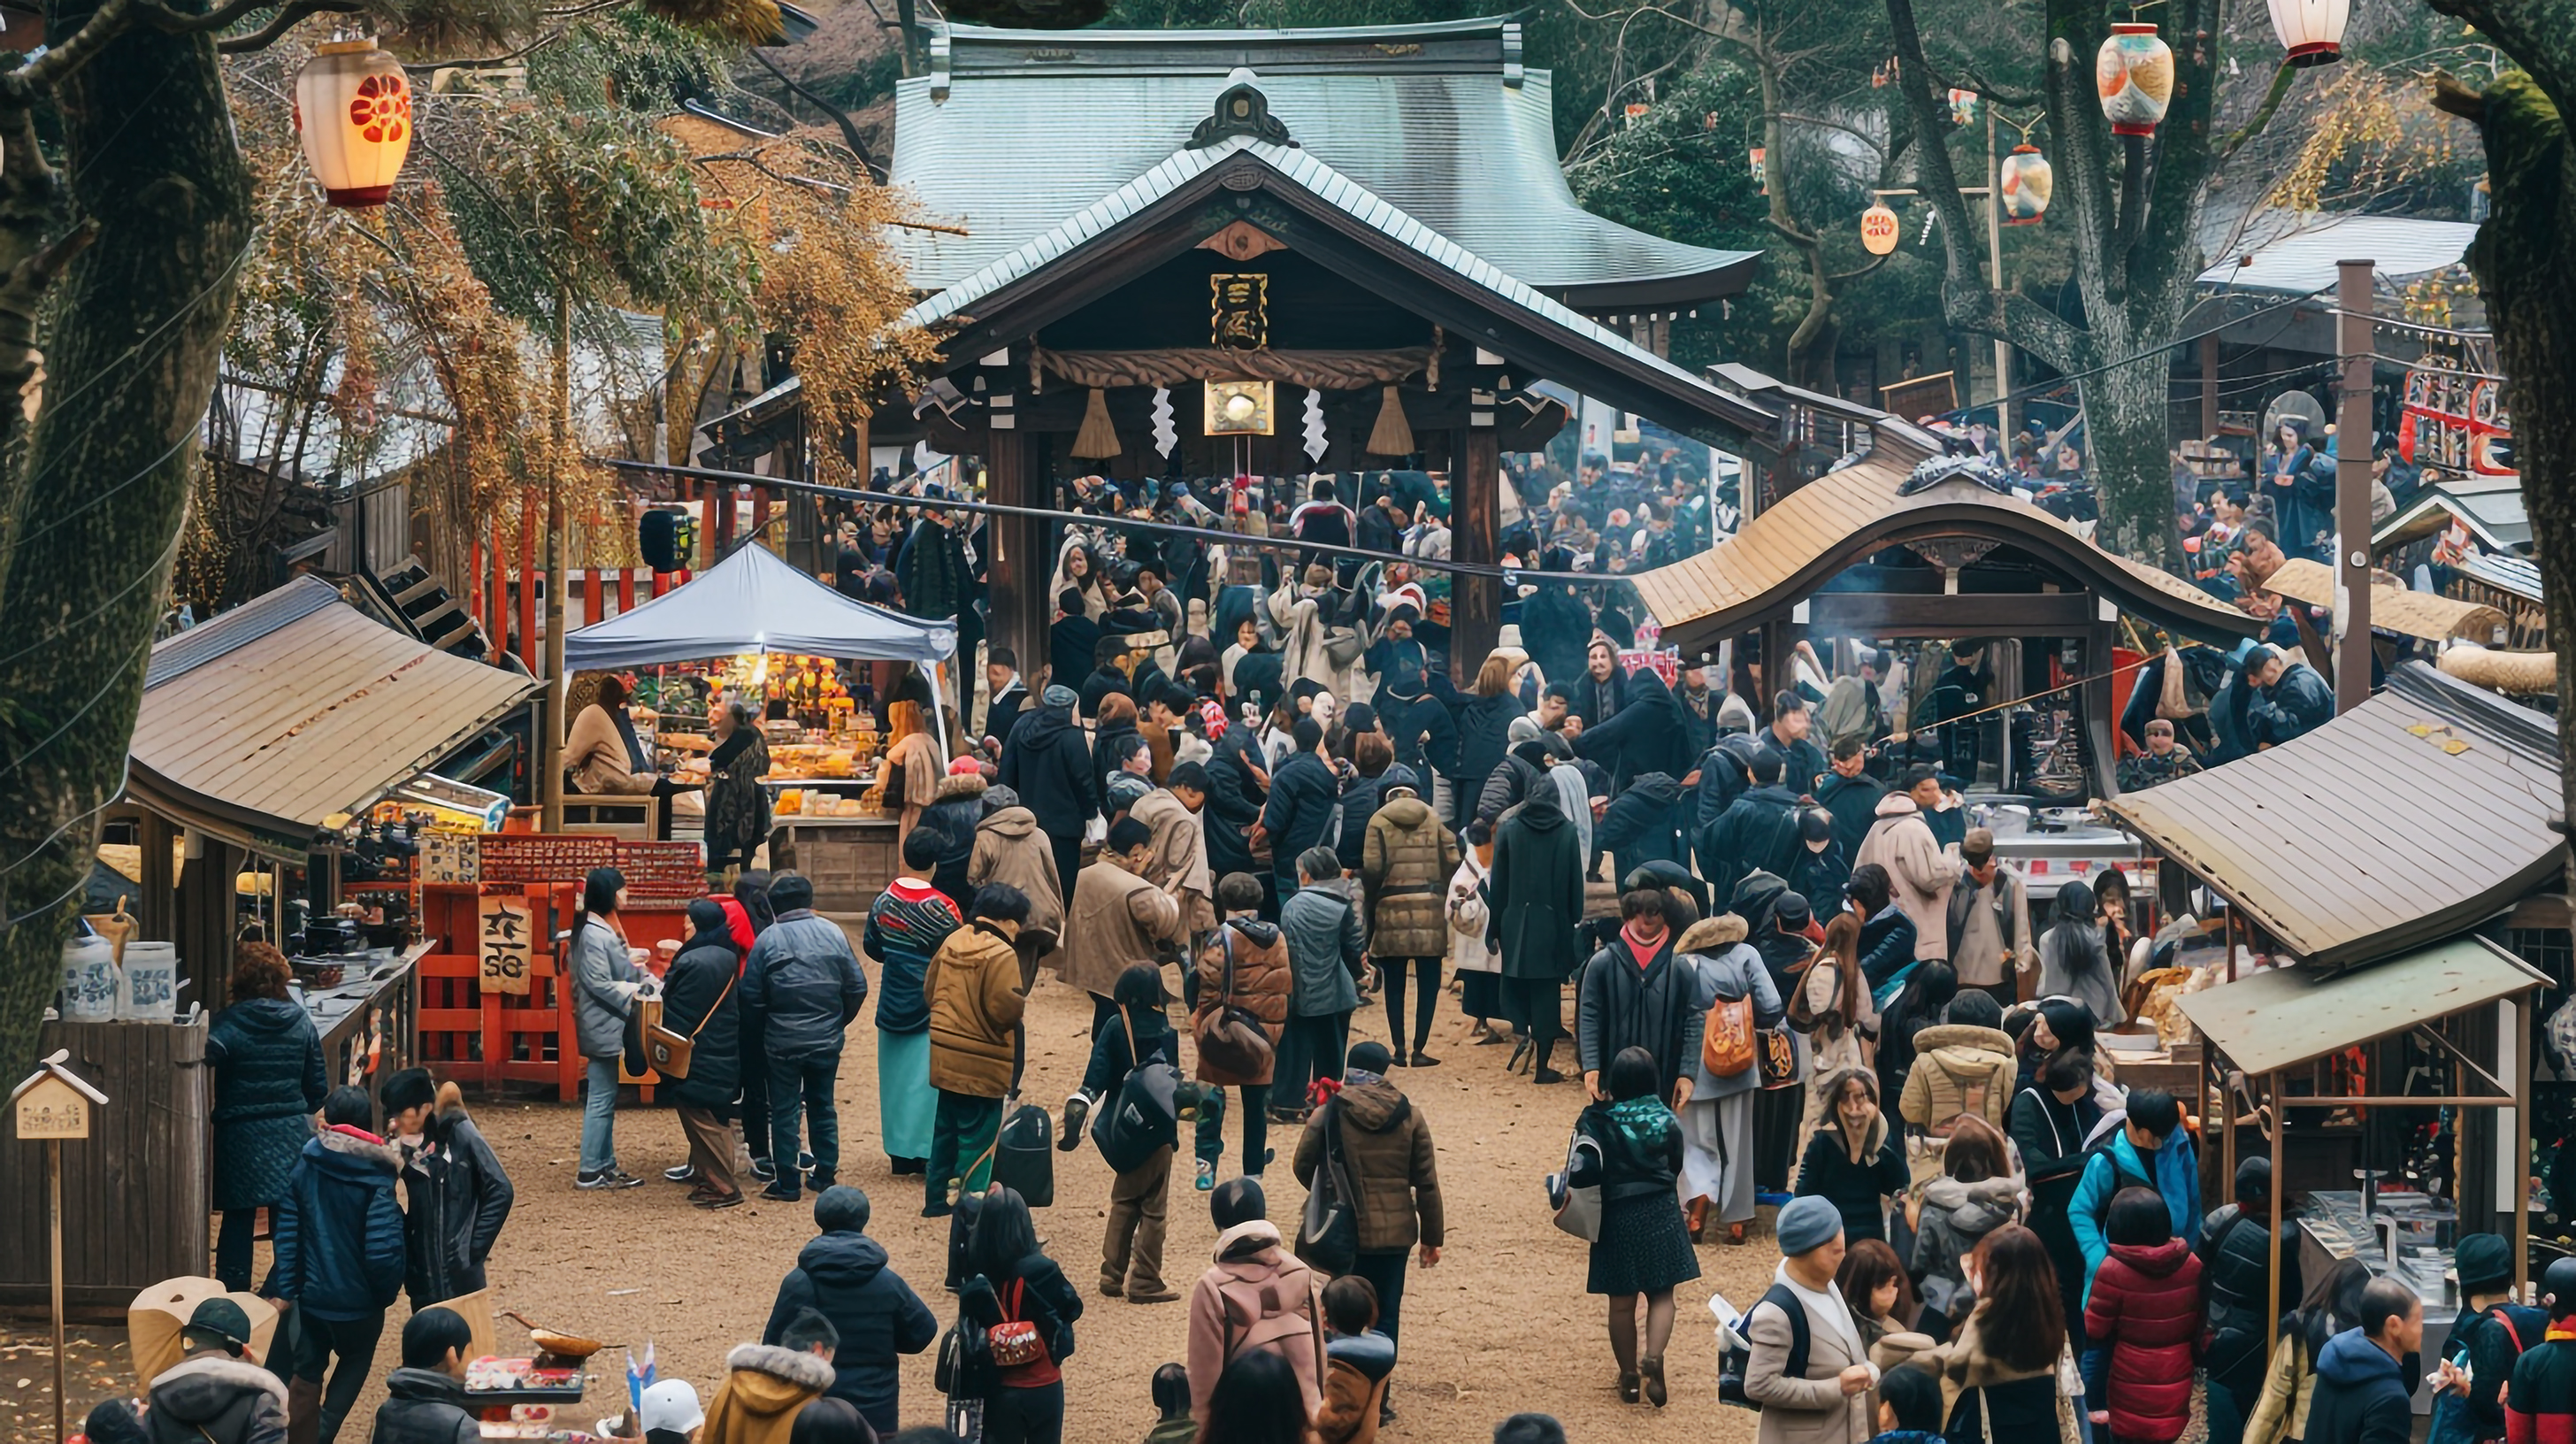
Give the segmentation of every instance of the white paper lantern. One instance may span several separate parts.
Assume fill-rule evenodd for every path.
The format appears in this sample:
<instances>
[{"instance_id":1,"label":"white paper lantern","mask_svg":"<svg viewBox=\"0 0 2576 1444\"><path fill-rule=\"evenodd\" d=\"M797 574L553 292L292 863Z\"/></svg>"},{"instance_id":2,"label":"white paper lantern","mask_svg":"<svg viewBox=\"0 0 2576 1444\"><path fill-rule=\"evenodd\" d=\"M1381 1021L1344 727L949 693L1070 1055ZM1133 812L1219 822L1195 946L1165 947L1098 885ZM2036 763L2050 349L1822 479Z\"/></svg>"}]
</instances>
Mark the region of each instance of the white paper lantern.
<instances>
[{"instance_id":1,"label":"white paper lantern","mask_svg":"<svg viewBox=\"0 0 2576 1444\"><path fill-rule=\"evenodd\" d=\"M2350 0L2269 0L2272 24L2285 49L2287 62L2297 68L2335 63L2340 57L2340 46L2349 19Z\"/></svg>"},{"instance_id":2,"label":"white paper lantern","mask_svg":"<svg viewBox=\"0 0 2576 1444\"><path fill-rule=\"evenodd\" d=\"M2174 54L2149 23L2121 22L2111 25L2111 33L2097 52L2096 75L2099 101L2115 135L2150 137L2167 112L2176 80Z\"/></svg>"},{"instance_id":3,"label":"white paper lantern","mask_svg":"<svg viewBox=\"0 0 2576 1444\"><path fill-rule=\"evenodd\" d=\"M405 161L413 134L413 90L399 63L371 39L325 42L297 75L294 117L306 155L332 206L369 207L384 204Z\"/></svg>"},{"instance_id":4,"label":"white paper lantern","mask_svg":"<svg viewBox=\"0 0 2576 1444\"><path fill-rule=\"evenodd\" d=\"M2040 223L2053 196L2053 168L2038 148L2025 142L2004 157L1999 166L2000 204L2005 225L2027 225Z\"/></svg>"},{"instance_id":5,"label":"white paper lantern","mask_svg":"<svg viewBox=\"0 0 2576 1444\"><path fill-rule=\"evenodd\" d=\"M1874 204L1863 212L1860 223L1861 240L1865 250L1870 254L1883 256L1892 253L1901 240L1901 224L1895 212L1882 204Z\"/></svg>"}]
</instances>

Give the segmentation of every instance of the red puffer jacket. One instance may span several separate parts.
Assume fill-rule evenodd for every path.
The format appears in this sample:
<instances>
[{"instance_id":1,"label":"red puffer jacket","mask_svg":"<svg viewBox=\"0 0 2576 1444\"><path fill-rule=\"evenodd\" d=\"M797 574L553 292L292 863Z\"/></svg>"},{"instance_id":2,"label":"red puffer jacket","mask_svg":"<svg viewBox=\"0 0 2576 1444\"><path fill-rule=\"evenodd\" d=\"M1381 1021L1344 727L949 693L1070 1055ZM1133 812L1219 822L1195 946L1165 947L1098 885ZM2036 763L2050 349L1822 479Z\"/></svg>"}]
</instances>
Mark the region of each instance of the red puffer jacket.
<instances>
[{"instance_id":1,"label":"red puffer jacket","mask_svg":"<svg viewBox=\"0 0 2576 1444\"><path fill-rule=\"evenodd\" d=\"M2106 1377L2111 1434L2128 1438L2162 1440L2179 1439L2189 1421L2194 1365L2203 1345L2204 1327L2200 1296L2201 1262L2180 1238L2153 1245L2114 1245L2094 1277L2085 1320L2088 1346L2109 1348Z\"/></svg>"}]
</instances>

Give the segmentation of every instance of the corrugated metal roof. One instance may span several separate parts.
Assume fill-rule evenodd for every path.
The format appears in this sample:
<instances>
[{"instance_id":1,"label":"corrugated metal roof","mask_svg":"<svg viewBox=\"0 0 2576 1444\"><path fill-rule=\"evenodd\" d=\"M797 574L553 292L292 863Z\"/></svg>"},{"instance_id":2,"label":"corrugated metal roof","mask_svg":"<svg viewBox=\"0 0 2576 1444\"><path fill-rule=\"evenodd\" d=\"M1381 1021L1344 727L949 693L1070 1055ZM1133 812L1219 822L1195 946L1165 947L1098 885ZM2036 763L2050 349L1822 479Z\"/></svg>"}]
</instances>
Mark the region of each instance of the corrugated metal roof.
<instances>
[{"instance_id":1,"label":"corrugated metal roof","mask_svg":"<svg viewBox=\"0 0 2576 1444\"><path fill-rule=\"evenodd\" d=\"M2457 637L2490 644L2507 622L2502 613L2493 607L2382 582L2371 585L2370 618L2372 628L2437 642ZM2264 581L2262 590L2312 606L2333 607L2335 575L2324 563L2305 558L2290 559Z\"/></svg>"},{"instance_id":2,"label":"corrugated metal roof","mask_svg":"<svg viewBox=\"0 0 2576 1444\"><path fill-rule=\"evenodd\" d=\"M533 679L438 651L367 616L309 577L156 646L130 749L133 790L145 804L169 803L284 837L308 836L331 816L360 808L464 743L540 687Z\"/></svg>"},{"instance_id":3,"label":"corrugated metal roof","mask_svg":"<svg viewBox=\"0 0 2576 1444\"><path fill-rule=\"evenodd\" d=\"M925 211L966 227L968 236L898 232L916 287L932 291L954 285L1165 161L1184 146L1238 66L1254 70L1271 110L1298 144L1368 191L1521 279L1546 290L1724 274L1700 300L1736 292L1759 252L1714 250L1644 234L1581 209L1557 164L1549 73L1533 69L1511 85L1503 18L1427 27L1363 27L1318 31L1174 32L1011 32L956 26L947 30L948 70L898 82L891 184L908 187Z\"/></svg>"},{"instance_id":4,"label":"corrugated metal roof","mask_svg":"<svg viewBox=\"0 0 2576 1444\"><path fill-rule=\"evenodd\" d=\"M2447 479L2429 485L2407 508L2378 526L2373 533L2374 548L2434 534L2457 517L2487 546L2501 551L2520 551L2531 546L2532 531L2519 477L2478 476Z\"/></svg>"},{"instance_id":5,"label":"corrugated metal roof","mask_svg":"<svg viewBox=\"0 0 2576 1444\"><path fill-rule=\"evenodd\" d=\"M2566 854L2553 824L2563 807L2553 721L2417 663L2396 670L2383 693L2298 739L2180 780L2102 802L2099 808L2227 897L2293 955L2320 969L2337 970L2396 956L2472 926L2562 871Z\"/></svg>"},{"instance_id":6,"label":"corrugated metal roof","mask_svg":"<svg viewBox=\"0 0 2576 1444\"><path fill-rule=\"evenodd\" d=\"M2235 1067L2252 1076L2298 1067L2342 1050L2407 1032L2417 1026L2549 985L2548 976L2511 953L2482 938L2469 934L2381 964L2359 974L2331 975L2295 967L2270 969L2180 998L2178 1007Z\"/></svg>"},{"instance_id":7,"label":"corrugated metal roof","mask_svg":"<svg viewBox=\"0 0 2576 1444\"><path fill-rule=\"evenodd\" d=\"M1873 452L1859 462L1805 484L1706 551L1632 578L1643 600L1672 642L1689 649L1731 634L1761 615L1818 590L1827 579L1904 533L1997 536L2017 546L2045 550L2124 608L2191 635L2230 638L2252 635L2259 627L2250 617L2178 577L2109 552L2043 509L1961 479L1906 496L1898 495L1912 468L1930 452L1912 427L1880 423Z\"/></svg>"},{"instance_id":8,"label":"corrugated metal roof","mask_svg":"<svg viewBox=\"0 0 2576 1444\"><path fill-rule=\"evenodd\" d=\"M2299 295L2329 291L2337 284L2339 260L2373 259L2377 276L2402 279L2458 265L2478 230L2477 225L2406 217L2336 214L2304 216L2276 213L2258 220L2233 253L2200 274L2199 284L2233 290Z\"/></svg>"},{"instance_id":9,"label":"corrugated metal roof","mask_svg":"<svg viewBox=\"0 0 2576 1444\"><path fill-rule=\"evenodd\" d=\"M2536 563L2521 557L2494 553L2479 553L2463 557L2452 565L2459 573L2534 603L2544 601L2543 584Z\"/></svg>"}]
</instances>

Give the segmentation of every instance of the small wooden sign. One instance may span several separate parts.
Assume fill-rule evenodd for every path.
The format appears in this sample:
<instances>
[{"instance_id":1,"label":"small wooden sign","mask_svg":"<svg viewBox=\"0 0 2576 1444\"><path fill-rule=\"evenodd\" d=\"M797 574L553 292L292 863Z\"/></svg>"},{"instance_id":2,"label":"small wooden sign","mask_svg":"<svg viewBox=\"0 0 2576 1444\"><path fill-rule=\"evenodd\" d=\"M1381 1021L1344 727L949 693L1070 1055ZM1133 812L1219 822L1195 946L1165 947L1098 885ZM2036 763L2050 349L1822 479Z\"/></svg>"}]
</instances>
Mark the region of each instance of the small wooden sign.
<instances>
[{"instance_id":1,"label":"small wooden sign","mask_svg":"<svg viewBox=\"0 0 2576 1444\"><path fill-rule=\"evenodd\" d=\"M479 881L479 849L477 836L472 834L432 831L422 835L420 842L420 881L425 884L472 884Z\"/></svg>"},{"instance_id":2,"label":"small wooden sign","mask_svg":"<svg viewBox=\"0 0 2576 1444\"><path fill-rule=\"evenodd\" d=\"M533 950L533 910L524 896L486 895L479 898L476 949L480 962L480 986L486 990L523 996L529 992Z\"/></svg>"},{"instance_id":3,"label":"small wooden sign","mask_svg":"<svg viewBox=\"0 0 2576 1444\"><path fill-rule=\"evenodd\" d=\"M15 1088L10 1098L17 1136L23 1140L85 1140L91 1137L95 1109L107 1101L106 1096L64 1066L69 1050L59 1050L45 1060L39 1070Z\"/></svg>"}]
</instances>

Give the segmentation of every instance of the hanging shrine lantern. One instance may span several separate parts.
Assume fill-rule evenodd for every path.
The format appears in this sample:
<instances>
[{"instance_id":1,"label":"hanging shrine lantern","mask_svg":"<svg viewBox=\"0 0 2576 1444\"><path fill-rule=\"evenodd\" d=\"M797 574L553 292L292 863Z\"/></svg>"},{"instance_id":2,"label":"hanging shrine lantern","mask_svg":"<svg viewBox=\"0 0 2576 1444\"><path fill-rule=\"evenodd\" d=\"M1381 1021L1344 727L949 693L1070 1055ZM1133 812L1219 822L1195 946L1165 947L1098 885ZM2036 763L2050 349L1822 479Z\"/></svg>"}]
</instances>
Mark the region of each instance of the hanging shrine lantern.
<instances>
[{"instance_id":1,"label":"hanging shrine lantern","mask_svg":"<svg viewBox=\"0 0 2576 1444\"><path fill-rule=\"evenodd\" d=\"M384 204L406 158L412 136L412 89L399 63L370 39L324 42L298 74L295 89L295 120L308 161L332 206L360 208Z\"/></svg>"},{"instance_id":2,"label":"hanging shrine lantern","mask_svg":"<svg viewBox=\"0 0 2576 1444\"><path fill-rule=\"evenodd\" d=\"M2101 105L2115 135L2148 137L2166 114L2175 85L2175 61L2170 47L2157 35L2154 24L2122 21L2111 26L2111 34L2096 55L2096 82Z\"/></svg>"},{"instance_id":3,"label":"hanging shrine lantern","mask_svg":"<svg viewBox=\"0 0 2576 1444\"><path fill-rule=\"evenodd\" d=\"M1874 204L1861 214L1860 233L1864 249L1872 255L1881 256L1890 254L1899 244L1901 229L1899 218L1893 210L1881 204Z\"/></svg>"},{"instance_id":4,"label":"hanging shrine lantern","mask_svg":"<svg viewBox=\"0 0 2576 1444\"><path fill-rule=\"evenodd\" d=\"M1976 91L1962 88L1950 88L1945 98L1952 124L1964 127L1975 123L1979 96Z\"/></svg>"},{"instance_id":5,"label":"hanging shrine lantern","mask_svg":"<svg viewBox=\"0 0 2576 1444\"><path fill-rule=\"evenodd\" d=\"M2270 15L2275 31L2285 48L2287 63L2295 67L2311 67L2339 61L2341 43L2349 16L2350 0L2270 0Z\"/></svg>"},{"instance_id":6,"label":"hanging shrine lantern","mask_svg":"<svg viewBox=\"0 0 2576 1444\"><path fill-rule=\"evenodd\" d=\"M2028 225L2040 223L2053 196L2053 168L2037 147L2026 142L2017 146L2000 162L1998 179L2000 205L2005 225Z\"/></svg>"},{"instance_id":7,"label":"hanging shrine lantern","mask_svg":"<svg viewBox=\"0 0 2576 1444\"><path fill-rule=\"evenodd\" d=\"M1758 193L1767 195L1766 147L1755 146L1748 149L1748 164L1750 176L1756 185Z\"/></svg>"}]
</instances>

